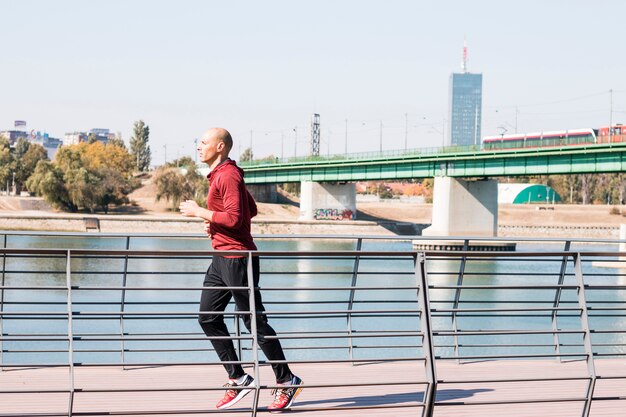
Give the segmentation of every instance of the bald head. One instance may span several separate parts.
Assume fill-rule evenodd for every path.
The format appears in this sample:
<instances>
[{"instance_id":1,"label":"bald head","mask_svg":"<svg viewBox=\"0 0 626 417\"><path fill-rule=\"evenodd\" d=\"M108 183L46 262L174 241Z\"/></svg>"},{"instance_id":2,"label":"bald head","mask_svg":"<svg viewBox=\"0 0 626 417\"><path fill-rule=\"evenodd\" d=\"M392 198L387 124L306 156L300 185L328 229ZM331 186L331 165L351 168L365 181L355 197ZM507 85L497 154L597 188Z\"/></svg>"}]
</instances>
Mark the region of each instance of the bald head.
<instances>
[{"instance_id":1,"label":"bald head","mask_svg":"<svg viewBox=\"0 0 626 417\"><path fill-rule=\"evenodd\" d=\"M223 141L224 144L224 156L228 156L229 153L233 145L233 141L230 133L226 129L217 127L218 128L211 128L206 131L205 132L202 137L202 140L211 141L216 145Z\"/></svg>"},{"instance_id":2,"label":"bald head","mask_svg":"<svg viewBox=\"0 0 626 417\"><path fill-rule=\"evenodd\" d=\"M233 145L233 141L231 135L226 129L220 128L211 128L204 132L198 145L197 150L201 161L208 164L211 169L222 161L227 159L230 151Z\"/></svg>"}]
</instances>

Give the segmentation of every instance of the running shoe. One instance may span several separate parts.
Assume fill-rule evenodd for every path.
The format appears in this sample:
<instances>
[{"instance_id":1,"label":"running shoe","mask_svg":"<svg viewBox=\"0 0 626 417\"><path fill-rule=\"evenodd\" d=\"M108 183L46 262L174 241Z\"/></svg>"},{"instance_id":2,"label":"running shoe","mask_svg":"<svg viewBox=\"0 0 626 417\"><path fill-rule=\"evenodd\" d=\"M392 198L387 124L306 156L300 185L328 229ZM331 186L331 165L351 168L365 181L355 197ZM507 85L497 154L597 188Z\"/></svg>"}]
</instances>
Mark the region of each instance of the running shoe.
<instances>
[{"instance_id":1,"label":"running shoe","mask_svg":"<svg viewBox=\"0 0 626 417\"><path fill-rule=\"evenodd\" d=\"M238 402L250 392L253 388L247 389L231 389L237 387L242 387L249 386L253 384L254 380L250 375L246 375L244 382L240 384L230 381L224 385L225 388L229 388L225 393L224 397L217 403L216 407L219 409L223 409L228 408L232 406Z\"/></svg>"},{"instance_id":2,"label":"running shoe","mask_svg":"<svg viewBox=\"0 0 626 417\"><path fill-rule=\"evenodd\" d=\"M268 411L275 413L280 412L291 407L297 395L304 389L300 385L304 382L299 377L293 375L292 380L285 384L278 384L282 387L272 390L272 395L274 395L274 400L268 407Z\"/></svg>"}]
</instances>

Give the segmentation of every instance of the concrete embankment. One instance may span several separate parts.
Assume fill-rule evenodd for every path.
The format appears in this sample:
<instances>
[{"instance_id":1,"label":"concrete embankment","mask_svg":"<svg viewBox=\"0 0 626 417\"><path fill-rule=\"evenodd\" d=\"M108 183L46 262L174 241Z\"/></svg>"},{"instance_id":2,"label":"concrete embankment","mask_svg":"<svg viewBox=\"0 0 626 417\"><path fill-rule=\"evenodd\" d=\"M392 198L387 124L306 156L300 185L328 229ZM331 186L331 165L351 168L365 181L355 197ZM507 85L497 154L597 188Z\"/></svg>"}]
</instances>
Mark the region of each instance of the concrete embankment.
<instances>
[{"instance_id":1,"label":"concrete embankment","mask_svg":"<svg viewBox=\"0 0 626 417\"><path fill-rule=\"evenodd\" d=\"M74 232L97 231L108 233L202 233L202 220L186 218L180 216L119 215L95 215L53 214L47 213L47 215L2 213L0 217L0 230L67 231ZM379 225L375 222L367 221L308 221L286 220L253 220L252 227L252 232L256 234L318 234L351 235L393 235L394 233Z\"/></svg>"},{"instance_id":2,"label":"concrete embankment","mask_svg":"<svg viewBox=\"0 0 626 417\"><path fill-rule=\"evenodd\" d=\"M98 231L108 233L202 233L202 221L175 216L123 215L95 215L63 214L34 212L28 213L0 213L0 230L67 231L73 232ZM322 234L345 235L419 235L426 224L415 224L402 222L344 221L255 220L251 226L254 234ZM528 226L500 225L497 233L501 237L561 237L615 239L619 238L619 226Z\"/></svg>"},{"instance_id":3,"label":"concrete embankment","mask_svg":"<svg viewBox=\"0 0 626 417\"><path fill-rule=\"evenodd\" d=\"M546 238L553 237L560 238L564 237L575 238L614 239L619 239L620 226L569 226L565 225L553 226L522 226L508 225L504 226L500 225L498 228L498 237L529 237Z\"/></svg>"}]
</instances>

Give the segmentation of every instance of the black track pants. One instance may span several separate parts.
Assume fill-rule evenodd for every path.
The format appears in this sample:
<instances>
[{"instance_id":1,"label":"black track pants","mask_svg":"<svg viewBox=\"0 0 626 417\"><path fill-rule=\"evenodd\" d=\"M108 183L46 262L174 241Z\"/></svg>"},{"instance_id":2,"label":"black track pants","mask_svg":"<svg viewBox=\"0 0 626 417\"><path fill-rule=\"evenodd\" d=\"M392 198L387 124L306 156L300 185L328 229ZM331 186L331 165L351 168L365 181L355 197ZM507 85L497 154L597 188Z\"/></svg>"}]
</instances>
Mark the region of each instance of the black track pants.
<instances>
[{"instance_id":1,"label":"black track pants","mask_svg":"<svg viewBox=\"0 0 626 417\"><path fill-rule=\"evenodd\" d=\"M203 286L211 289L202 291L200 306L200 311L224 311L231 298L234 297L237 311L250 311L249 294L248 290L232 290L220 289L220 287L248 287L248 277L247 270L248 258L227 258L220 256L214 256L213 260L206 273ZM266 314L257 314L257 329L259 345L266 357L270 360L286 360L279 339L265 339L264 336L277 336L274 330L267 322ZM229 332L222 315L199 314L199 322L203 330L208 337L217 336L229 337ZM232 340L222 339L211 339L212 344L221 361L239 361ZM271 364L278 383L288 382L293 376L287 364ZM223 364L230 378L239 378L245 373L241 365L235 364ZM252 257L254 285L257 288L259 281L259 257ZM264 311L260 292L255 290L255 305L257 311ZM241 316L247 329L251 331L251 316L246 314Z\"/></svg>"}]
</instances>

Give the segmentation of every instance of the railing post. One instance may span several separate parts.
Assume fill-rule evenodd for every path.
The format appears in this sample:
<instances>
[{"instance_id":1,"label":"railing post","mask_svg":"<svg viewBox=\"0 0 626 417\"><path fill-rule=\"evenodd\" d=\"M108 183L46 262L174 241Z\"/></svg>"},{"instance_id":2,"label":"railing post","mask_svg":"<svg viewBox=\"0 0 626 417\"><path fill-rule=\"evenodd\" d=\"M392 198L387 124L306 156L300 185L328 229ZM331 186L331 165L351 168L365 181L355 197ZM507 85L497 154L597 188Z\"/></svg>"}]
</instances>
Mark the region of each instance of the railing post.
<instances>
[{"instance_id":1,"label":"railing post","mask_svg":"<svg viewBox=\"0 0 626 417\"><path fill-rule=\"evenodd\" d=\"M575 273L578 289L577 287L578 302L581 309L581 325L583 332L583 339L585 351L587 358L586 362L590 380L587 388L586 399L583 410L582 417L589 417L595 387L596 379L595 364L593 354L593 350L589 322L587 305L585 293L585 287L581 263L581 253L575 253Z\"/></svg>"},{"instance_id":2,"label":"railing post","mask_svg":"<svg viewBox=\"0 0 626 417\"><path fill-rule=\"evenodd\" d=\"M437 388L437 381L434 346L432 328L432 318L430 312L430 305L428 291L428 280L425 265L425 252L418 252L416 255L415 269L418 291L417 289L418 302L420 309L420 319L421 331L423 335L422 347L424 352L426 376L428 383L424 396L424 407L422 417L431 417L433 414Z\"/></svg>"},{"instance_id":3,"label":"railing post","mask_svg":"<svg viewBox=\"0 0 626 417\"><path fill-rule=\"evenodd\" d=\"M237 315L234 316L235 335L237 336L236 345L238 356L240 358L242 358L242 352L243 352L241 340L241 328L240 317Z\"/></svg>"},{"instance_id":4,"label":"railing post","mask_svg":"<svg viewBox=\"0 0 626 417\"><path fill-rule=\"evenodd\" d=\"M560 300L562 293L562 289L560 286L564 284L565 275L567 266L568 257L569 256L565 255L562 260L558 283L556 284L560 287L556 288L555 296L553 304L554 309L551 314L551 318L554 344L555 348L555 352L558 356L559 361L563 361L560 355L560 344L558 330L558 311L556 310L560 304ZM564 247L564 251L567 252L570 250L571 245L571 241L567 240Z\"/></svg>"},{"instance_id":5,"label":"railing post","mask_svg":"<svg viewBox=\"0 0 626 417\"><path fill-rule=\"evenodd\" d=\"M257 413L260 391L259 393L260 379L258 347L257 316L255 298L255 286L253 268L253 259L252 252L248 253L247 271L249 294L249 300L251 319L252 349L254 373L254 396L252 408L252 417L256 417ZM239 356L240 361L244 359Z\"/></svg>"},{"instance_id":6,"label":"railing post","mask_svg":"<svg viewBox=\"0 0 626 417\"><path fill-rule=\"evenodd\" d=\"M464 279L464 275L467 257L464 255L461 260L461 263L457 280L457 287L455 291L455 296L453 305L453 309L458 309L460 303L461 289ZM458 358L460 355L460 351L458 338L457 331L458 330L457 315L456 311L452 311L452 329L454 333L454 355ZM469 250L469 239L464 239L463 250L465 252ZM459 358L456 363L460 363Z\"/></svg>"},{"instance_id":7,"label":"railing post","mask_svg":"<svg viewBox=\"0 0 626 417\"><path fill-rule=\"evenodd\" d=\"M4 310L4 300L5 288L4 290L5 283L6 261L6 252L3 252L2 261L2 272L0 296L0 372L3 371L3 362L4 364L3 350L4 346L3 345L4 334L3 330ZM5 233L3 236L3 249L7 249L7 236Z\"/></svg>"},{"instance_id":8,"label":"railing post","mask_svg":"<svg viewBox=\"0 0 626 417\"><path fill-rule=\"evenodd\" d=\"M121 355L122 369L125 370L125 354L124 331L124 323L125 301L126 290L125 289L127 285L128 258L128 256L126 253L124 261L124 268L122 286L123 287L121 296L120 309L120 327ZM130 236L126 236L126 251L128 251L130 246Z\"/></svg>"},{"instance_id":9,"label":"railing post","mask_svg":"<svg viewBox=\"0 0 626 417\"><path fill-rule=\"evenodd\" d=\"M73 355L74 351L73 346L73 327L72 294L71 271L71 251L67 249L66 262L66 275L67 297L68 334L68 357L70 377L70 388L68 410L68 417L72 417L73 411L74 395L75 391L74 382L74 360Z\"/></svg>"},{"instance_id":10,"label":"railing post","mask_svg":"<svg viewBox=\"0 0 626 417\"><path fill-rule=\"evenodd\" d=\"M357 281L359 264L360 260L360 256L357 255L355 259L351 284L351 287L347 312L348 337L349 349L349 356L350 360L354 359L353 353L352 324L352 311L354 302L355 294L355 289ZM360 252L362 245L362 238L358 238L357 243L356 251ZM353 366L355 364L352 362Z\"/></svg>"}]
</instances>

